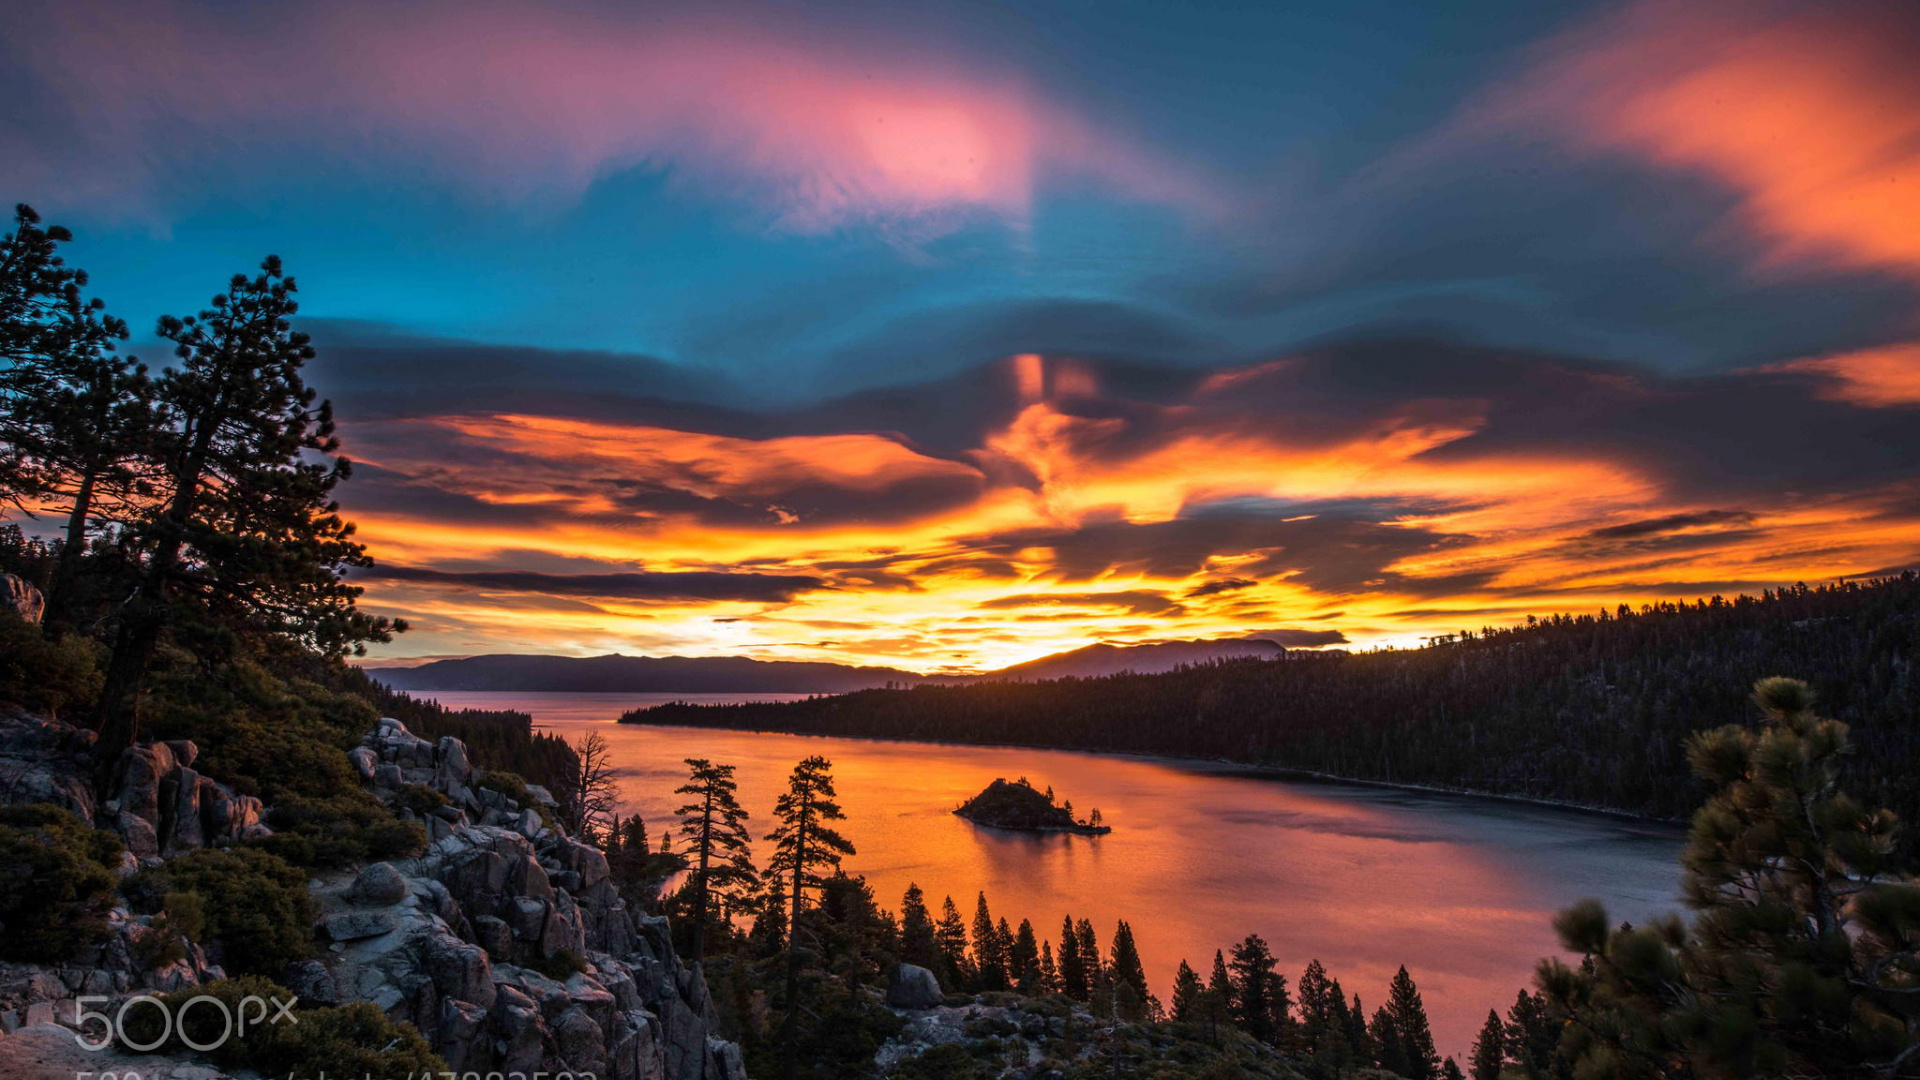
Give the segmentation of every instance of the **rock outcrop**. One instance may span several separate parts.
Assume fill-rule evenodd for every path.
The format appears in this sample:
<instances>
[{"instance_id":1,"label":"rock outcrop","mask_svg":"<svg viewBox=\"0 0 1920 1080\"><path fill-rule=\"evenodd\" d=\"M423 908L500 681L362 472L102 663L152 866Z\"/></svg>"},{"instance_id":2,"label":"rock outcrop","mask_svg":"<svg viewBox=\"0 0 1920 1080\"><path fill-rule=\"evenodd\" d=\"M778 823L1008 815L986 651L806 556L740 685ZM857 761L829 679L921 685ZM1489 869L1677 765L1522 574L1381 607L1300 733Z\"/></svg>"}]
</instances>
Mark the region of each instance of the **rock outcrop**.
<instances>
[{"instance_id":1,"label":"rock outcrop","mask_svg":"<svg viewBox=\"0 0 1920 1080\"><path fill-rule=\"evenodd\" d=\"M369 1000L394 1018L415 1024L452 1068L461 1072L591 1073L606 1080L746 1080L738 1047L716 1037L712 1003L701 969L680 964L665 920L632 913L614 886L604 854L551 824L551 795L528 785L525 802L486 786L459 739L424 740L387 718L349 755L366 785L388 795L411 783L430 787L449 803L424 817L431 844L421 856L323 876L309 885L320 912L314 931L325 947L318 958L291 964L279 980L311 1005ZM268 833L260 800L235 793L193 769L198 749L187 740L142 745L121 753L110 799L95 805L84 772L92 761L93 733L24 714L0 714L0 802L51 802L122 836L129 850L123 873L201 847L233 843ZM150 969L141 958L152 921L121 906L110 912L111 935L62 966L0 964L0 1034L34 1024L71 1022L79 995L100 995L116 1003L135 994L168 992L224 976L189 942L184 957Z\"/></svg>"},{"instance_id":2,"label":"rock outcrop","mask_svg":"<svg viewBox=\"0 0 1920 1080\"><path fill-rule=\"evenodd\" d=\"M257 797L238 794L192 769L199 749L189 740L137 745L122 752L113 796L99 807L95 825L119 832L130 853L142 861L266 835L271 831L263 822L263 805Z\"/></svg>"},{"instance_id":3,"label":"rock outcrop","mask_svg":"<svg viewBox=\"0 0 1920 1080\"><path fill-rule=\"evenodd\" d=\"M907 1010L923 1010L937 1008L943 1004L945 996L934 973L923 967L903 963L895 966L890 973L885 1002L891 1008Z\"/></svg>"},{"instance_id":4,"label":"rock outcrop","mask_svg":"<svg viewBox=\"0 0 1920 1080\"><path fill-rule=\"evenodd\" d=\"M10 611L30 623L38 624L42 620L45 609L45 598L39 589L31 583L11 573L0 572L0 610Z\"/></svg>"},{"instance_id":5,"label":"rock outcrop","mask_svg":"<svg viewBox=\"0 0 1920 1080\"><path fill-rule=\"evenodd\" d=\"M713 1036L713 1006L700 969L678 962L665 921L629 912L598 849L569 838L541 813L544 792L532 788L528 805L484 786L459 739L422 740L387 718L351 756L366 784L383 793L420 783L445 796L450 803L424 818L433 841L422 856L319 881L313 892L323 911L318 931L331 942L321 960L298 966L288 986L314 1001L364 999L417 1026L453 1069L464 1072L589 1072L618 1080L743 1080L738 1048Z\"/></svg>"}]
</instances>

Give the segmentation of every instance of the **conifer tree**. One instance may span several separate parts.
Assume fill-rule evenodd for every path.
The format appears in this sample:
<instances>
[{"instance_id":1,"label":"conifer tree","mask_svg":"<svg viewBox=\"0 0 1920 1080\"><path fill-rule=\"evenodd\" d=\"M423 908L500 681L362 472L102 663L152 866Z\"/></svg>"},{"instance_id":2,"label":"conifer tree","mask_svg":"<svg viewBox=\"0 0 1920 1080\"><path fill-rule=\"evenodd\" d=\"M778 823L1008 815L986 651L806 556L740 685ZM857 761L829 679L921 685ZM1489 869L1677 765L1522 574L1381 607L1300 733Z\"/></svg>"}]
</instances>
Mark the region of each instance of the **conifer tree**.
<instances>
[{"instance_id":1,"label":"conifer tree","mask_svg":"<svg viewBox=\"0 0 1920 1080\"><path fill-rule=\"evenodd\" d=\"M1006 959L999 946L999 938L983 891L978 894L975 914L972 926L973 948L973 966L980 988L986 990L1004 990L1008 987Z\"/></svg>"},{"instance_id":2,"label":"conifer tree","mask_svg":"<svg viewBox=\"0 0 1920 1080\"><path fill-rule=\"evenodd\" d=\"M941 975L949 987L971 987L973 981L968 952L969 943L966 925L953 899L949 896L944 899L942 914L936 928L936 940L942 964Z\"/></svg>"},{"instance_id":3,"label":"conifer tree","mask_svg":"<svg viewBox=\"0 0 1920 1080\"><path fill-rule=\"evenodd\" d=\"M1040 943L1030 920L1023 919L1013 938L1009 954L1012 977L1019 992L1026 995L1033 995L1045 991L1041 961Z\"/></svg>"},{"instance_id":4,"label":"conifer tree","mask_svg":"<svg viewBox=\"0 0 1920 1080\"><path fill-rule=\"evenodd\" d=\"M901 952L905 961L937 973L941 971L940 955L935 924L926 905L923 892L915 882L910 884L903 897L900 920Z\"/></svg>"},{"instance_id":5,"label":"conifer tree","mask_svg":"<svg viewBox=\"0 0 1920 1080\"><path fill-rule=\"evenodd\" d=\"M1515 1004L1508 1011L1505 1024L1507 1057L1518 1065L1530 1080L1544 1080L1550 1075L1561 1031L1560 1026L1550 1015L1546 998L1542 995L1533 995L1523 988L1518 992Z\"/></svg>"},{"instance_id":6,"label":"conifer tree","mask_svg":"<svg viewBox=\"0 0 1920 1080\"><path fill-rule=\"evenodd\" d=\"M838 870L843 856L855 853L853 845L826 823L846 817L836 801L829 760L816 755L799 762L789 777L789 789L778 797L773 815L780 824L765 838L775 845L765 873L770 890L788 897L786 925L787 968L782 1036L785 1074L792 1077L798 1070L797 1048L802 921L809 890L818 890L824 883L824 870Z\"/></svg>"},{"instance_id":7,"label":"conifer tree","mask_svg":"<svg viewBox=\"0 0 1920 1080\"><path fill-rule=\"evenodd\" d=\"M1263 1043L1274 1044L1279 1034L1278 1016L1284 1016L1285 994L1283 978L1275 972L1277 962L1263 939L1258 934L1251 934L1234 948L1229 966L1235 1020L1246 1033Z\"/></svg>"},{"instance_id":8,"label":"conifer tree","mask_svg":"<svg viewBox=\"0 0 1920 1080\"><path fill-rule=\"evenodd\" d=\"M1440 1063L1431 1032L1430 1023L1421 995L1405 967L1401 966L1390 984L1388 1010L1392 1017L1394 1029L1400 1039L1406 1061L1402 1074L1414 1080L1435 1080Z\"/></svg>"},{"instance_id":9,"label":"conifer tree","mask_svg":"<svg viewBox=\"0 0 1920 1080\"><path fill-rule=\"evenodd\" d=\"M1075 936L1081 960L1084 980L1084 1000L1091 1002L1106 988L1108 982L1095 931L1089 919L1080 919L1075 924Z\"/></svg>"},{"instance_id":10,"label":"conifer tree","mask_svg":"<svg viewBox=\"0 0 1920 1080\"><path fill-rule=\"evenodd\" d=\"M219 634L284 638L329 657L364 651L364 642L387 640L405 624L367 615L354 606L361 589L342 580L346 568L372 565L330 496L351 469L338 450L330 406L304 384L300 369L315 354L305 334L291 330L295 284L272 255L254 278L238 274L198 317L162 317L157 333L176 344L177 364L159 377L156 394L170 422L155 436L162 504L132 528L143 562L137 590L122 609L101 697L100 755L103 775L137 735L136 694L163 634L190 619L210 642Z\"/></svg>"},{"instance_id":11,"label":"conifer tree","mask_svg":"<svg viewBox=\"0 0 1920 1080\"><path fill-rule=\"evenodd\" d=\"M1150 990L1131 927L1125 920L1119 920L1110 947L1110 955L1108 965L1109 977L1116 988L1124 987L1135 1011L1131 1016L1123 1012L1122 1018L1130 1020L1146 1020L1155 1018L1161 1009L1159 1003Z\"/></svg>"},{"instance_id":12,"label":"conifer tree","mask_svg":"<svg viewBox=\"0 0 1920 1080\"><path fill-rule=\"evenodd\" d=\"M1506 1035L1505 1028L1497 1011L1490 1010L1487 1019L1473 1045L1469 1059L1471 1080L1498 1080L1506 1059Z\"/></svg>"},{"instance_id":13,"label":"conifer tree","mask_svg":"<svg viewBox=\"0 0 1920 1080\"><path fill-rule=\"evenodd\" d=\"M1411 1063L1404 1041L1387 1006L1382 1006L1376 1010L1367 1027L1367 1038L1372 1060L1378 1068L1402 1077L1410 1076Z\"/></svg>"},{"instance_id":14,"label":"conifer tree","mask_svg":"<svg viewBox=\"0 0 1920 1080\"><path fill-rule=\"evenodd\" d=\"M1222 951L1217 949L1208 980L1205 1001L1206 1018L1213 1041L1217 1044L1219 1025L1232 1021L1236 1000L1232 978Z\"/></svg>"},{"instance_id":15,"label":"conifer tree","mask_svg":"<svg viewBox=\"0 0 1920 1080\"><path fill-rule=\"evenodd\" d=\"M1368 1019L1360 996L1355 992L1347 1009L1348 1041L1356 1061L1369 1061L1374 1059L1374 1049L1368 1026Z\"/></svg>"},{"instance_id":16,"label":"conifer tree","mask_svg":"<svg viewBox=\"0 0 1920 1080\"><path fill-rule=\"evenodd\" d=\"M1199 1020L1203 1007L1203 997L1206 991L1197 974L1183 957L1176 973L1172 1000L1172 1017L1176 1022L1189 1023Z\"/></svg>"},{"instance_id":17,"label":"conifer tree","mask_svg":"<svg viewBox=\"0 0 1920 1080\"><path fill-rule=\"evenodd\" d=\"M758 876L751 860L750 838L746 824L750 814L738 802L733 764L717 765L706 759L688 757L689 780L674 792L691 798L678 809L682 835L691 847L686 854L691 870L685 887L691 891L693 918L691 960L697 963L703 960L707 927L715 917L726 921L743 910L743 901L754 891Z\"/></svg>"},{"instance_id":18,"label":"conifer tree","mask_svg":"<svg viewBox=\"0 0 1920 1080\"><path fill-rule=\"evenodd\" d=\"M1039 978L1042 990L1047 993L1061 993L1061 980L1052 949L1051 943L1043 939L1040 943Z\"/></svg>"},{"instance_id":19,"label":"conifer tree","mask_svg":"<svg viewBox=\"0 0 1920 1080\"><path fill-rule=\"evenodd\" d=\"M1586 957L1579 969L1543 960L1537 982L1567 1029L1558 1047L1582 1077L1605 1078L1687 1070L1700 1075L1920 1076L1920 888L1902 871L1895 853L1896 818L1888 809L1869 809L1842 790L1843 763L1851 747L1848 725L1815 715L1811 688L1795 679L1769 678L1755 684L1752 698L1764 717L1760 730L1733 725L1697 734L1688 742L1688 763L1714 793L1695 816L1683 861L1686 902L1698 913L1691 928L1670 917L1645 928L1614 928L1598 902L1582 902L1555 920L1564 947Z\"/></svg>"},{"instance_id":20,"label":"conifer tree","mask_svg":"<svg viewBox=\"0 0 1920 1080\"><path fill-rule=\"evenodd\" d=\"M32 208L16 206L15 230L0 239L0 497L31 512L53 510L66 518L44 621L58 633L70 625L76 604L74 590L95 520L128 521L151 494L152 442L159 420L152 383L143 365L117 354L117 343L129 336L124 322L105 313L102 300L86 297L87 272L66 265L57 248L72 235L62 227L41 228Z\"/></svg>"},{"instance_id":21,"label":"conifer tree","mask_svg":"<svg viewBox=\"0 0 1920 1080\"><path fill-rule=\"evenodd\" d=\"M1440 1080L1467 1080L1459 1066L1453 1057L1447 1056L1442 1063L1439 1072Z\"/></svg>"},{"instance_id":22,"label":"conifer tree","mask_svg":"<svg viewBox=\"0 0 1920 1080\"><path fill-rule=\"evenodd\" d=\"M1080 949L1079 938L1071 915L1064 917L1060 949L1058 954L1061 991L1072 999L1083 1002L1089 1000L1089 982L1086 965Z\"/></svg>"},{"instance_id":23,"label":"conifer tree","mask_svg":"<svg viewBox=\"0 0 1920 1080\"><path fill-rule=\"evenodd\" d=\"M1330 1052L1333 1041L1333 986L1326 974L1324 967L1318 959L1311 959L1303 972L1297 985L1300 1024L1301 1046L1310 1055L1318 1057Z\"/></svg>"}]
</instances>

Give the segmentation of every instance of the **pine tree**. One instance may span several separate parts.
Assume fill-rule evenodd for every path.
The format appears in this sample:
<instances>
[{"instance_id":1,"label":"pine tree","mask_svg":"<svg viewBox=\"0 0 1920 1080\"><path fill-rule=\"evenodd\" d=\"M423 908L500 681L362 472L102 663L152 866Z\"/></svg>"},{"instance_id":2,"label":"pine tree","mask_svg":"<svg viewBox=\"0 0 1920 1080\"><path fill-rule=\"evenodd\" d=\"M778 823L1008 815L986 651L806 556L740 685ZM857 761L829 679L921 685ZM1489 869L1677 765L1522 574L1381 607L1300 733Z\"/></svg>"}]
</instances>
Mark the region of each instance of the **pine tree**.
<instances>
[{"instance_id":1,"label":"pine tree","mask_svg":"<svg viewBox=\"0 0 1920 1080\"><path fill-rule=\"evenodd\" d=\"M1406 1062L1403 1074L1414 1080L1434 1080L1440 1064L1424 1004L1417 987L1403 965L1391 983L1387 1008L1392 1017L1394 1029L1400 1038Z\"/></svg>"},{"instance_id":2,"label":"pine tree","mask_svg":"<svg viewBox=\"0 0 1920 1080\"><path fill-rule=\"evenodd\" d=\"M1089 982L1086 965L1080 949L1079 939L1071 915L1064 917L1060 948L1058 954L1061 991L1072 999L1084 1002L1089 1000Z\"/></svg>"},{"instance_id":3,"label":"pine tree","mask_svg":"<svg viewBox=\"0 0 1920 1080\"><path fill-rule=\"evenodd\" d=\"M1217 949L1209 976L1204 1004L1209 1031L1213 1042L1218 1045L1218 1026L1233 1019L1236 999L1232 978L1222 951Z\"/></svg>"},{"instance_id":4,"label":"pine tree","mask_svg":"<svg viewBox=\"0 0 1920 1080\"><path fill-rule=\"evenodd\" d=\"M900 920L901 952L905 961L937 973L941 971L940 955L936 926L925 903L924 894L916 883L911 882L903 897Z\"/></svg>"},{"instance_id":5,"label":"pine tree","mask_svg":"<svg viewBox=\"0 0 1920 1080\"><path fill-rule=\"evenodd\" d=\"M152 382L140 363L116 354L117 343L129 336L125 323L104 313L104 302L84 296L87 273L65 265L57 246L72 237L63 227L39 228L37 214L24 204L16 208L15 230L0 241L0 500L33 509L58 511L67 519L49 593L45 622L58 633L73 622L79 566L96 519L126 522L151 495L153 442L159 421Z\"/></svg>"},{"instance_id":6,"label":"pine tree","mask_svg":"<svg viewBox=\"0 0 1920 1080\"><path fill-rule=\"evenodd\" d=\"M1084 980L1084 1000L1092 1002L1107 988L1108 981L1094 929L1089 919L1080 919L1075 924L1075 936L1081 960Z\"/></svg>"},{"instance_id":7,"label":"pine tree","mask_svg":"<svg viewBox=\"0 0 1920 1080\"><path fill-rule=\"evenodd\" d=\"M101 698L100 767L105 774L137 736L136 695L164 632L188 619L216 633L286 639L329 657L364 651L364 642L389 640L405 623L367 616L354 606L361 589L342 580L346 568L372 565L330 496L351 467L337 452L331 407L303 383L300 369L315 354L305 334L291 330L295 284L272 255L253 278L238 274L198 317L161 319L157 333L176 344L177 365L161 375L155 392L170 421L156 436L162 504L132 527L143 562L136 593L123 607Z\"/></svg>"},{"instance_id":8,"label":"pine tree","mask_svg":"<svg viewBox=\"0 0 1920 1080\"><path fill-rule=\"evenodd\" d=\"M1184 1023L1194 1022L1200 1018L1206 989L1187 961L1183 958L1180 963L1176 975L1172 999L1172 1019Z\"/></svg>"},{"instance_id":9,"label":"pine tree","mask_svg":"<svg viewBox=\"0 0 1920 1080\"><path fill-rule=\"evenodd\" d=\"M1042 992L1040 961L1040 942L1030 920L1023 919L1019 927L1013 932L1008 949L1009 975L1015 989L1024 995L1035 995Z\"/></svg>"},{"instance_id":10,"label":"pine tree","mask_svg":"<svg viewBox=\"0 0 1920 1080\"><path fill-rule=\"evenodd\" d=\"M1472 1080L1498 1080L1506 1059L1506 1030L1497 1011L1490 1010L1485 1024L1474 1042L1469 1060Z\"/></svg>"},{"instance_id":11,"label":"pine tree","mask_svg":"<svg viewBox=\"0 0 1920 1080\"><path fill-rule=\"evenodd\" d=\"M1550 1015L1547 1001L1543 995L1531 995L1525 988L1518 992L1515 1004L1508 1012L1505 1025L1507 1057L1519 1065L1530 1080L1545 1080L1550 1075L1560 1034L1560 1026Z\"/></svg>"},{"instance_id":12,"label":"pine tree","mask_svg":"<svg viewBox=\"0 0 1920 1080\"><path fill-rule=\"evenodd\" d=\"M1902 871L1895 850L1896 817L1886 809L1868 809L1840 788L1851 743L1848 725L1815 715L1811 688L1795 679L1769 678L1755 683L1752 699L1764 716L1760 731L1733 725L1697 734L1688 742L1688 763L1714 793L1695 816L1683 862L1687 904L1698 913L1691 928L1669 918L1644 928L1614 928L1601 904L1586 900L1554 921L1564 947L1586 957L1578 970L1551 959L1541 963L1537 981L1566 1030L1558 1047L1582 1077L1602 1078L1685 1068L1702 1075L1917 1075L1920 1070L1920 890Z\"/></svg>"},{"instance_id":13,"label":"pine tree","mask_svg":"<svg viewBox=\"0 0 1920 1080\"><path fill-rule=\"evenodd\" d=\"M1403 1077L1411 1076L1411 1065L1405 1042L1387 1005L1376 1010L1367 1027L1367 1039L1373 1062L1379 1068Z\"/></svg>"},{"instance_id":14,"label":"pine tree","mask_svg":"<svg viewBox=\"0 0 1920 1080\"><path fill-rule=\"evenodd\" d=\"M687 883L693 901L692 962L703 960L707 927L716 915L724 922L743 910L743 901L755 890L757 875L750 855L750 838L746 824L750 814L738 802L734 765L717 765L706 759L688 758L689 780L674 792L691 798L676 811L681 817L681 834L691 846L687 855L691 868Z\"/></svg>"},{"instance_id":15,"label":"pine tree","mask_svg":"<svg viewBox=\"0 0 1920 1080\"><path fill-rule=\"evenodd\" d=\"M1351 1002L1347 1009L1348 1043L1352 1050L1356 1062L1375 1060L1375 1050L1369 1030L1367 1015L1358 993L1352 996Z\"/></svg>"},{"instance_id":16,"label":"pine tree","mask_svg":"<svg viewBox=\"0 0 1920 1080\"><path fill-rule=\"evenodd\" d=\"M942 965L939 973L947 986L957 988L971 988L973 981L968 954L969 943L966 925L953 899L949 896L944 899L942 915L936 928L936 941Z\"/></svg>"},{"instance_id":17,"label":"pine tree","mask_svg":"<svg viewBox=\"0 0 1920 1080\"><path fill-rule=\"evenodd\" d=\"M766 838L775 845L765 873L771 891L781 892L789 898L786 925L787 965L782 1041L785 1074L791 1078L798 1070L799 983L803 928L801 923L809 890L818 890L824 883L823 870L838 870L843 856L855 853L853 845L826 823L846 817L836 801L829 760L816 755L799 762L790 776L788 791L779 796L773 813L779 824Z\"/></svg>"},{"instance_id":18,"label":"pine tree","mask_svg":"<svg viewBox=\"0 0 1920 1080\"><path fill-rule=\"evenodd\" d=\"M983 891L978 894L975 914L972 926L973 948L973 966L980 988L986 990L1006 990L1008 985L1006 959L999 946L999 938Z\"/></svg>"},{"instance_id":19,"label":"pine tree","mask_svg":"<svg viewBox=\"0 0 1920 1080\"><path fill-rule=\"evenodd\" d=\"M1453 1057L1449 1056L1444 1059L1439 1071L1440 1080L1467 1080Z\"/></svg>"},{"instance_id":20,"label":"pine tree","mask_svg":"<svg viewBox=\"0 0 1920 1080\"><path fill-rule=\"evenodd\" d=\"M1160 1004L1150 990L1132 930L1126 920L1119 920L1110 947L1108 967L1109 977L1116 988L1124 987L1135 1011L1130 1015L1123 1011L1121 1018L1135 1021L1154 1019L1160 1011Z\"/></svg>"},{"instance_id":21,"label":"pine tree","mask_svg":"<svg viewBox=\"0 0 1920 1080\"><path fill-rule=\"evenodd\" d=\"M1043 939L1040 943L1039 974L1039 984L1044 993L1061 993L1061 980L1052 949L1051 943Z\"/></svg>"},{"instance_id":22,"label":"pine tree","mask_svg":"<svg viewBox=\"0 0 1920 1080\"><path fill-rule=\"evenodd\" d=\"M1284 984L1275 972L1276 962L1264 940L1255 933L1234 947L1228 967L1231 975L1234 1017L1239 1026L1256 1040L1271 1044L1276 1041L1279 1031L1276 1021L1276 1006L1284 1002Z\"/></svg>"},{"instance_id":23,"label":"pine tree","mask_svg":"<svg viewBox=\"0 0 1920 1080\"><path fill-rule=\"evenodd\" d=\"M1309 961L1297 984L1299 1007L1301 1046L1309 1055L1318 1055L1329 1046L1332 1010L1329 1000L1331 984L1320 961L1316 958Z\"/></svg>"}]
</instances>

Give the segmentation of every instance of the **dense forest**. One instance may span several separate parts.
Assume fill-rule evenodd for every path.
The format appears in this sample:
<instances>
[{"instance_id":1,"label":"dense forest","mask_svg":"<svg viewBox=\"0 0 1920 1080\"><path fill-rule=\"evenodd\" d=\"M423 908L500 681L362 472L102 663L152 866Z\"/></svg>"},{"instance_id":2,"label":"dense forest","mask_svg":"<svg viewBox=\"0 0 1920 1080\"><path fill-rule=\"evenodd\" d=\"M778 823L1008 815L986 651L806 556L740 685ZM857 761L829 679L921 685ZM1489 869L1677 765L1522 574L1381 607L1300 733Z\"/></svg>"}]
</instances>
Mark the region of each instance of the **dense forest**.
<instances>
[{"instance_id":1,"label":"dense forest","mask_svg":"<svg viewBox=\"0 0 1920 1080\"><path fill-rule=\"evenodd\" d=\"M1860 751L1849 764L1856 792L1920 820L1920 781L1909 765L1920 756L1919 692L1911 669L1920 645L1920 574L1743 596L1530 619L1527 625L1450 634L1420 649L1210 663L1161 674L880 690L780 704L674 705L628 714L630 722L766 729L828 735L1042 746L1215 758L1371 780L1433 785L1563 801L1663 817L1683 817L1701 800L1683 753L1690 732L1754 716L1743 689L1765 676L1789 675L1811 683L1827 713L1852 725Z\"/></svg>"}]
</instances>

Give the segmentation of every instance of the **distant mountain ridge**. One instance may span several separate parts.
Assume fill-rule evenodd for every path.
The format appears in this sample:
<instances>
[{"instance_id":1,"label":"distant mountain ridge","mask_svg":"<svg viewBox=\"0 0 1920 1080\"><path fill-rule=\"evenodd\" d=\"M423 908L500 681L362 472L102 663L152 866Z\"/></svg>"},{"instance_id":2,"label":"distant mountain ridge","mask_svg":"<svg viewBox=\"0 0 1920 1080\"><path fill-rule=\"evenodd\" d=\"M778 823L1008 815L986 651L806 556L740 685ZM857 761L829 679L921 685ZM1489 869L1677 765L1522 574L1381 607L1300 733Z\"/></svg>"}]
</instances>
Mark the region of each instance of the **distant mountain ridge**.
<instances>
[{"instance_id":1,"label":"distant mountain ridge","mask_svg":"<svg viewBox=\"0 0 1920 1080\"><path fill-rule=\"evenodd\" d=\"M1097 677L1127 671L1143 674L1169 671L1182 665L1245 658L1279 659L1289 651L1274 641L1258 637L1119 645L1103 642L978 675L930 676L888 667L866 667L817 662L760 660L742 657L655 657L612 654L595 657L573 657L538 654L500 654L438 660L412 667L387 667L368 672L395 690L642 693L842 693L891 685L956 684L1001 679L1032 681L1070 677Z\"/></svg>"}]
</instances>

